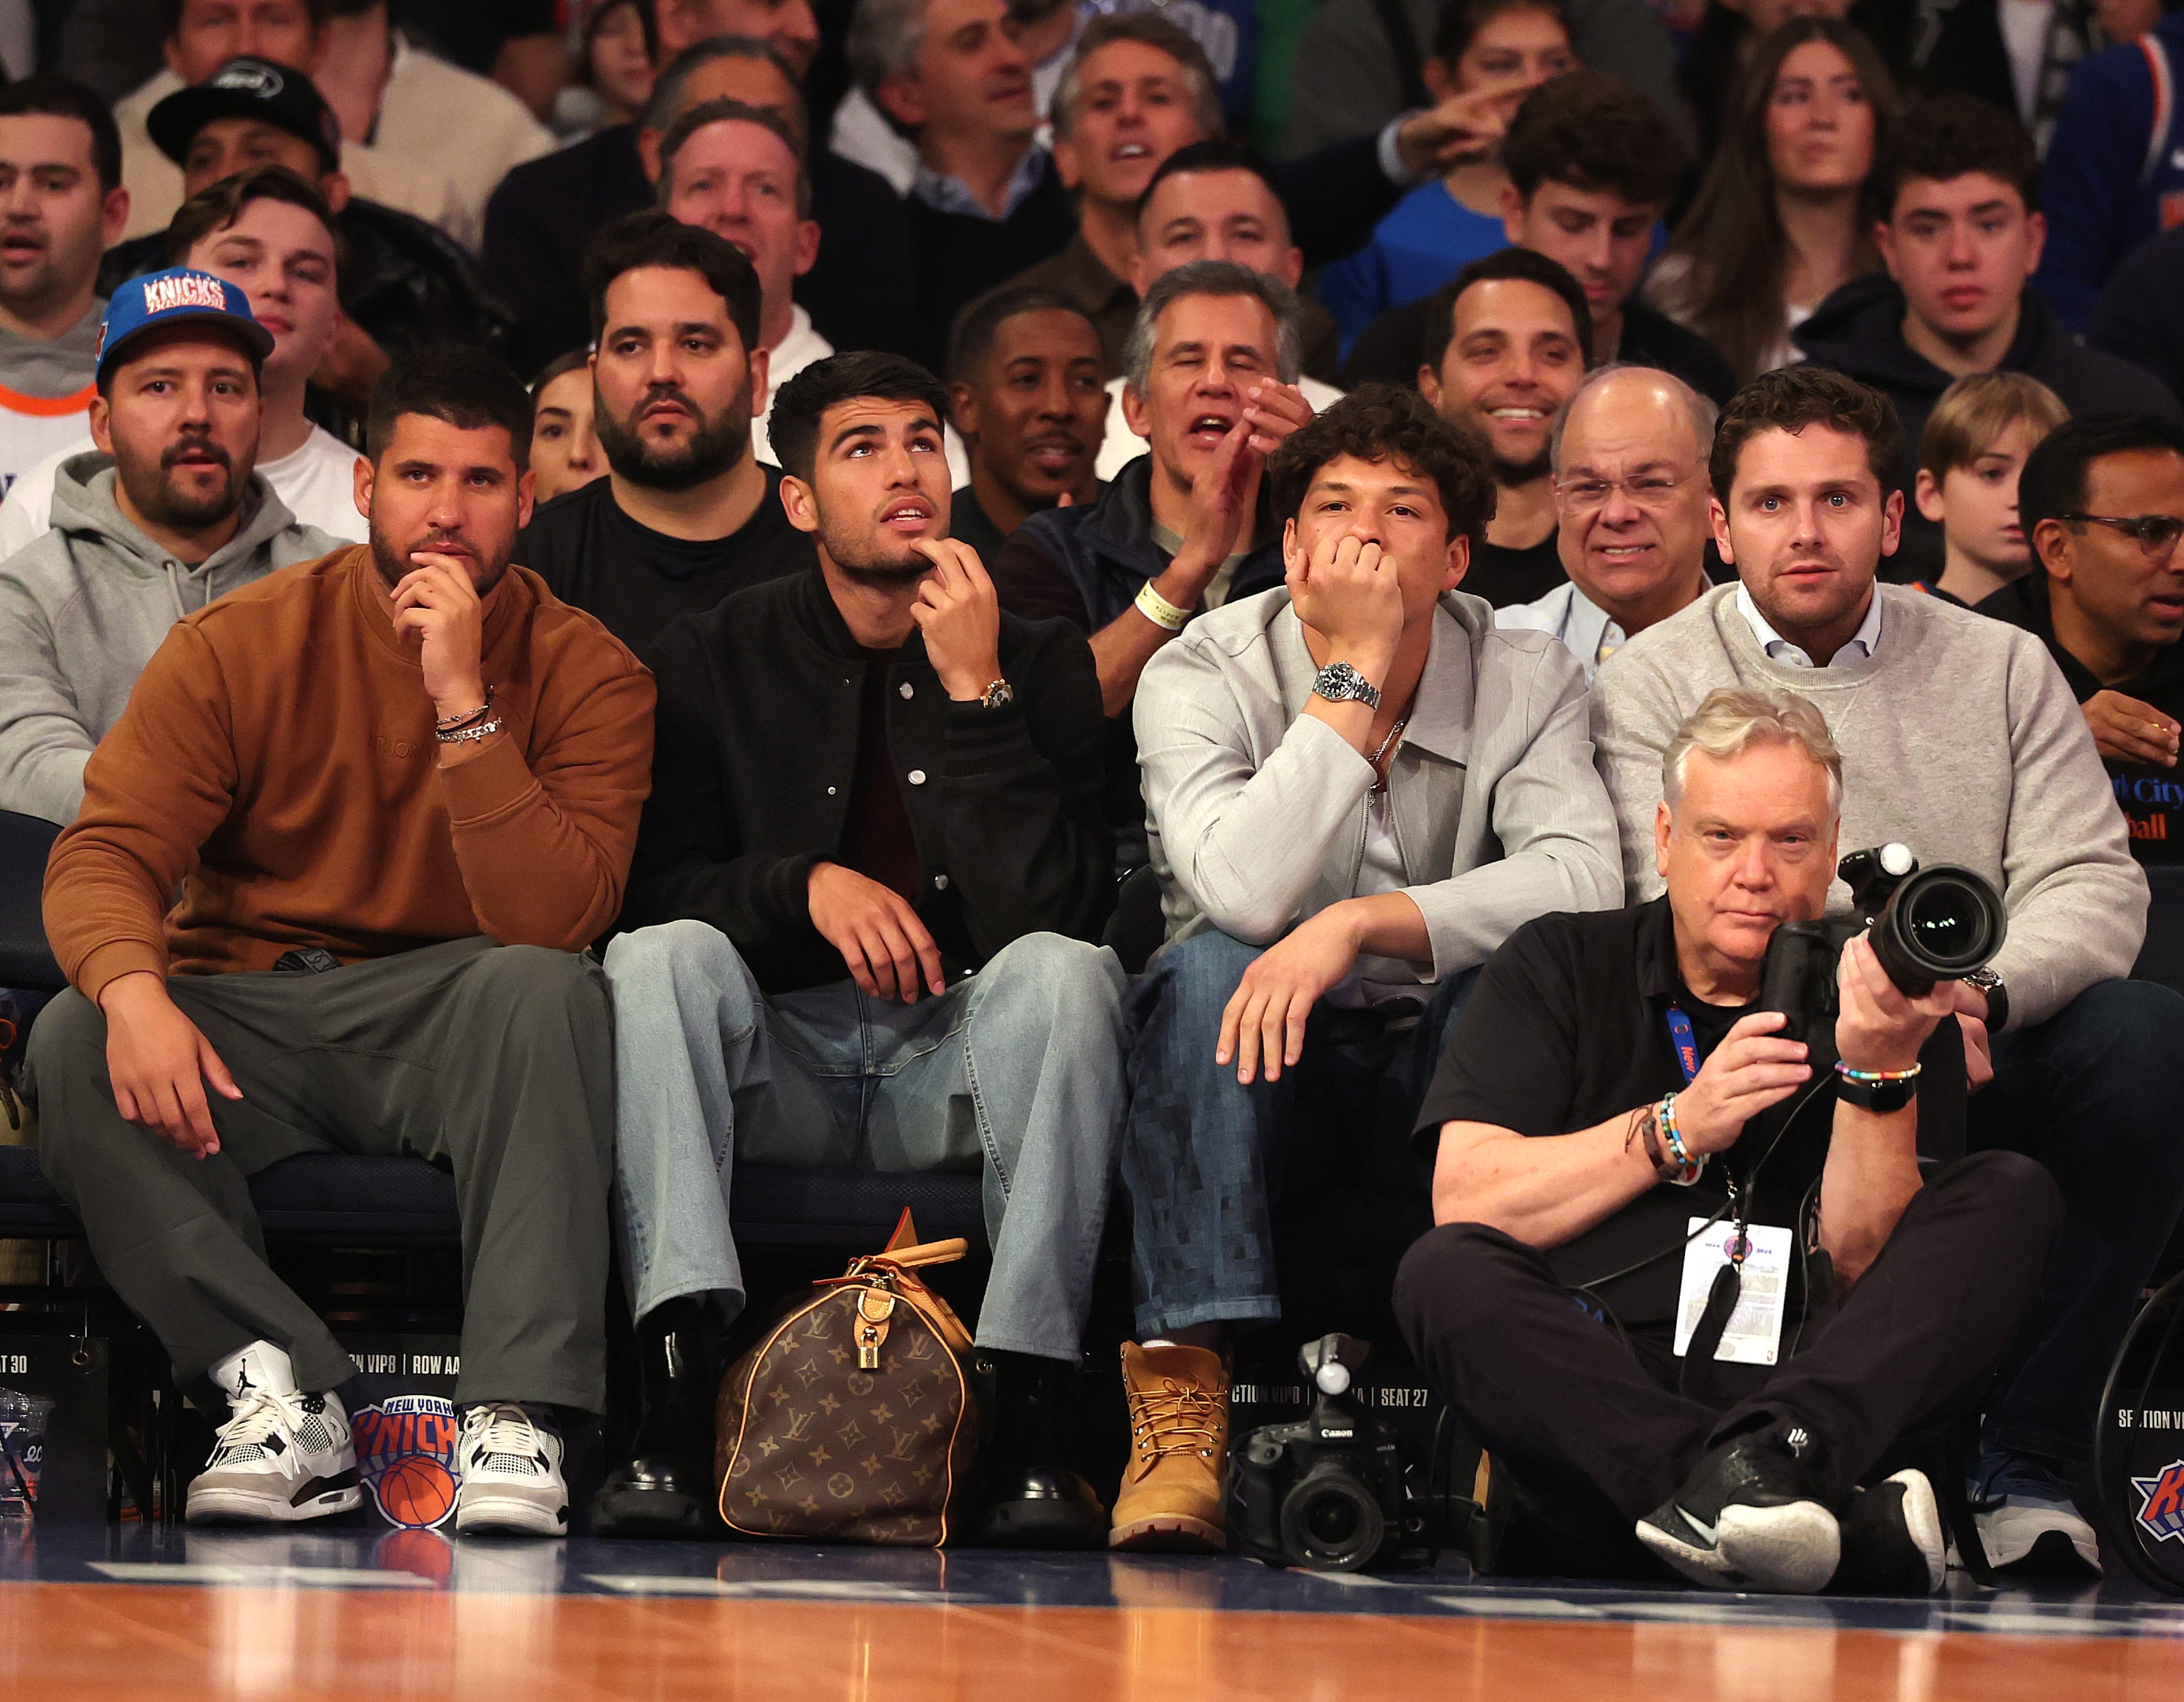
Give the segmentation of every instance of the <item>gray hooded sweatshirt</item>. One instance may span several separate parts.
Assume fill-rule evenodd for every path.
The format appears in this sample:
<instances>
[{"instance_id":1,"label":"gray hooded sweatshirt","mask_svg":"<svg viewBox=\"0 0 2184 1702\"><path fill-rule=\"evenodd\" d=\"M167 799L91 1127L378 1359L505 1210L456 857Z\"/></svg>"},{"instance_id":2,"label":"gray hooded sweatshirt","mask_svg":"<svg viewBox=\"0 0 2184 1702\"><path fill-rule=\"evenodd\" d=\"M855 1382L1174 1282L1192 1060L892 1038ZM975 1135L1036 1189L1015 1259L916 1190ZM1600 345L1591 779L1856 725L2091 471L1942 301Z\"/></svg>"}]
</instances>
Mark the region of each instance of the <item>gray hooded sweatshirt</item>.
<instances>
[{"instance_id":1,"label":"gray hooded sweatshirt","mask_svg":"<svg viewBox=\"0 0 2184 1702\"><path fill-rule=\"evenodd\" d=\"M70 458L56 472L50 530L0 565L0 807L67 825L81 806L84 766L95 745L120 717L137 677L176 621L226 592L259 579L272 571L346 547L343 541L299 522L255 472L244 498L244 520L234 538L201 564L188 566L170 556L121 514L110 456L93 452Z\"/></svg>"}]
</instances>

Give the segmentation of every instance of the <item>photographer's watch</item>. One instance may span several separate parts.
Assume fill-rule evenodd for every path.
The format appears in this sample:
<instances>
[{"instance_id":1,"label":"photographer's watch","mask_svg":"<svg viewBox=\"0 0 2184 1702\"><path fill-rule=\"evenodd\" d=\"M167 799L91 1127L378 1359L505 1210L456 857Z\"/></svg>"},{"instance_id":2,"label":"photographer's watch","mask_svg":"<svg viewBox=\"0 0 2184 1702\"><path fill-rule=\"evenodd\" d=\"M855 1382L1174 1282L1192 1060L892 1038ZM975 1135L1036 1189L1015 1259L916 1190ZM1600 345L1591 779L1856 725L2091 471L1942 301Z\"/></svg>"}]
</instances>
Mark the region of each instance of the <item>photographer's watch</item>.
<instances>
[{"instance_id":1,"label":"photographer's watch","mask_svg":"<svg viewBox=\"0 0 2184 1702\"><path fill-rule=\"evenodd\" d=\"M1838 1102L1877 1114L1886 1114L1903 1110L1915 1098L1920 1067L1914 1064L1908 1071L1859 1071L1839 1062L1836 1067L1836 1096Z\"/></svg>"},{"instance_id":2,"label":"photographer's watch","mask_svg":"<svg viewBox=\"0 0 2184 1702\"><path fill-rule=\"evenodd\" d=\"M1338 661L1321 669L1316 676L1312 693L1331 702L1361 701L1377 712L1381 705L1381 693L1349 663Z\"/></svg>"}]
</instances>

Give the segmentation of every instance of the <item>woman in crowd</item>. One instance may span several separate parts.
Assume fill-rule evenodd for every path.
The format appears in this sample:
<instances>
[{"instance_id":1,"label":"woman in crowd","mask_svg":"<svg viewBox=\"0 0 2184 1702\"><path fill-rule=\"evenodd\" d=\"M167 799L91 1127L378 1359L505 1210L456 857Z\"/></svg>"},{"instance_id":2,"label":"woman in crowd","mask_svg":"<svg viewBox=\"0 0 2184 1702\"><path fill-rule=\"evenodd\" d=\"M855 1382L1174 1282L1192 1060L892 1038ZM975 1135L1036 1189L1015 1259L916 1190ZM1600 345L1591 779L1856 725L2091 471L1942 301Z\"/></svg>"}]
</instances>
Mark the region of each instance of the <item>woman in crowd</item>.
<instances>
[{"instance_id":1,"label":"woman in crowd","mask_svg":"<svg viewBox=\"0 0 2184 1702\"><path fill-rule=\"evenodd\" d=\"M556 497L587 484L607 471L593 423L593 388L588 353L581 349L561 355L543 369L531 388L535 416L529 466L535 477L535 502L542 505Z\"/></svg>"},{"instance_id":2,"label":"woman in crowd","mask_svg":"<svg viewBox=\"0 0 2184 1702\"><path fill-rule=\"evenodd\" d=\"M1797 359L1789 332L1840 284L1878 267L1867 193L1884 129L1897 110L1897 90L1878 54L1858 30L1825 18L1794 20L1763 41L1730 92L1721 145L1646 292L1654 305L1713 342L1741 382Z\"/></svg>"},{"instance_id":3,"label":"woman in crowd","mask_svg":"<svg viewBox=\"0 0 2184 1702\"><path fill-rule=\"evenodd\" d=\"M565 137L571 138L632 121L649 98L654 78L654 58L640 0L599 0L583 20L581 46L571 83L561 91L555 104L554 126Z\"/></svg>"},{"instance_id":4,"label":"woman in crowd","mask_svg":"<svg viewBox=\"0 0 2184 1702\"><path fill-rule=\"evenodd\" d=\"M1317 293L1340 327L1344 355L1363 329L1383 310L1429 296L1470 260L1507 246L1502 200L1509 179L1491 147L1461 160L1443 176L1413 191L1383 219L1364 248L1322 271ZM1499 134L1534 87L1577 66L1561 0L1446 0L1439 14L1433 54L1424 65L1424 79L1436 100L1462 93L1486 97L1485 114Z\"/></svg>"}]
</instances>

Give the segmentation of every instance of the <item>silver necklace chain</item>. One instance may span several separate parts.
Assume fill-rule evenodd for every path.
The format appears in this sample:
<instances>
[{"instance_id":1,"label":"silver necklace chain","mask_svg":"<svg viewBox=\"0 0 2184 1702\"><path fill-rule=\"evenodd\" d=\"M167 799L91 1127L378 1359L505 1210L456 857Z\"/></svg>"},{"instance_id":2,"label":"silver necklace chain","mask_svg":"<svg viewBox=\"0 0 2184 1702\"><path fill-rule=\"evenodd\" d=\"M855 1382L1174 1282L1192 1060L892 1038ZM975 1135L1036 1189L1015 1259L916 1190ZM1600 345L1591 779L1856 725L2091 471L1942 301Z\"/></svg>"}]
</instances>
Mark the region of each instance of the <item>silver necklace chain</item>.
<instances>
[{"instance_id":1,"label":"silver necklace chain","mask_svg":"<svg viewBox=\"0 0 2184 1702\"><path fill-rule=\"evenodd\" d=\"M1376 772L1375 791L1385 790L1388 783L1386 774L1380 770L1381 762L1407 727L1408 717L1407 714L1397 720L1368 761Z\"/></svg>"}]
</instances>

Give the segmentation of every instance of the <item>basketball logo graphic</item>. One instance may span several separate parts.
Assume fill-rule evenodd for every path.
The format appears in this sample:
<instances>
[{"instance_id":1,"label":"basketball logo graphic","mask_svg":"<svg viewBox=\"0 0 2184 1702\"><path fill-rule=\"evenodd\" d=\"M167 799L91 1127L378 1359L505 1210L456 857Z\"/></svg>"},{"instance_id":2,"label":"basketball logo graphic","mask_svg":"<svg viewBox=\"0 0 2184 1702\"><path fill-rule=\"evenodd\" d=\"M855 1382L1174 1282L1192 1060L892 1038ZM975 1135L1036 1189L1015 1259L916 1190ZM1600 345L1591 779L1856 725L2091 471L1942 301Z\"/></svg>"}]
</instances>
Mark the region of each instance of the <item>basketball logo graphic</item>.
<instances>
[{"instance_id":1,"label":"basketball logo graphic","mask_svg":"<svg viewBox=\"0 0 2184 1702\"><path fill-rule=\"evenodd\" d=\"M351 1418L359 1474L382 1517L391 1525L407 1529L431 1529L443 1523L454 1510L456 1487L454 1467L459 1427L451 1402L437 1395L397 1395L359 1409Z\"/></svg>"},{"instance_id":2,"label":"basketball logo graphic","mask_svg":"<svg viewBox=\"0 0 2184 1702\"><path fill-rule=\"evenodd\" d=\"M2184 1543L2184 1459L2170 1463L2153 1477L2132 1477L2131 1483L2141 1497L2141 1506L2136 1516L2137 1522L2151 1533L2156 1541L2175 1539Z\"/></svg>"}]
</instances>

